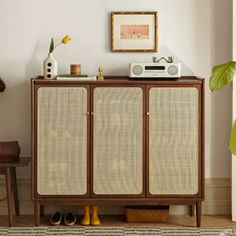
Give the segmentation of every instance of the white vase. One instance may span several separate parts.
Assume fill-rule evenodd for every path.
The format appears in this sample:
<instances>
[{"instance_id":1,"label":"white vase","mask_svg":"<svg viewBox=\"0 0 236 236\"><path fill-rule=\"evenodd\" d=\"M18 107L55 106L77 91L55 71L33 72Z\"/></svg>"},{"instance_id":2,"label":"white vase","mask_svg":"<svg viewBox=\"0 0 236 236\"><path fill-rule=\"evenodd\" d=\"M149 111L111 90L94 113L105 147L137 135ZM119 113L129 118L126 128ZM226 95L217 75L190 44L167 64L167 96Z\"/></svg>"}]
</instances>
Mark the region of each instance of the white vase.
<instances>
[{"instance_id":1,"label":"white vase","mask_svg":"<svg viewBox=\"0 0 236 236\"><path fill-rule=\"evenodd\" d=\"M44 60L43 64L44 72L44 79L56 79L57 73L57 63L52 54L53 53L48 53L48 57Z\"/></svg>"}]
</instances>

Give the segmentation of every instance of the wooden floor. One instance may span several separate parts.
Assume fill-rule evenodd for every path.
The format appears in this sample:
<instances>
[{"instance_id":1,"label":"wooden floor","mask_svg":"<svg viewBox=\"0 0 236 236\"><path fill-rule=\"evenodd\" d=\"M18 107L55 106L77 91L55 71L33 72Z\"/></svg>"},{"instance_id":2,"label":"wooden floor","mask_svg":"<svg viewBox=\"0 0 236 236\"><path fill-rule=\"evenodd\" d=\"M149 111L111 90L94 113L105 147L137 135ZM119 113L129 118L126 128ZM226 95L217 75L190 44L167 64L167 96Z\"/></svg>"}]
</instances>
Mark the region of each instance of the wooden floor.
<instances>
[{"instance_id":1,"label":"wooden floor","mask_svg":"<svg viewBox=\"0 0 236 236\"><path fill-rule=\"evenodd\" d=\"M196 221L195 217L185 216L170 216L169 219L168 223L164 224L139 223L127 223L125 222L125 218L121 216L102 216L101 219L102 223L101 226L142 226L169 227L195 227L196 225ZM236 227L236 222L232 222L230 216L210 216L204 215L206 216L202 216L202 227ZM34 226L34 216L14 216L14 224L13 226L17 227L30 226ZM7 226L8 226L8 220L7 216L0 216L0 227ZM41 222L40 226L49 226L49 216L44 216L46 217L41 218ZM80 221L81 217L79 217ZM77 224L79 224L78 221Z\"/></svg>"}]
</instances>

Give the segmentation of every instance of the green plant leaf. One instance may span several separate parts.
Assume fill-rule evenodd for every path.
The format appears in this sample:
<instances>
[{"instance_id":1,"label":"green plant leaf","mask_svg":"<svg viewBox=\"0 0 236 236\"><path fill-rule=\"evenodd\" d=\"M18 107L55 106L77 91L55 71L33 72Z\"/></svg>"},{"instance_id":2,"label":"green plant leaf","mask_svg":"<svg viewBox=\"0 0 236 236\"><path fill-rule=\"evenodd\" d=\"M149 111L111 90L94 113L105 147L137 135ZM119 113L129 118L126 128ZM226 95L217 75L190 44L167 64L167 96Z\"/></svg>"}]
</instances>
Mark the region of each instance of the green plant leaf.
<instances>
[{"instance_id":1,"label":"green plant leaf","mask_svg":"<svg viewBox=\"0 0 236 236\"><path fill-rule=\"evenodd\" d=\"M52 53L54 49L54 41L52 37L51 39L50 48L49 49L49 53Z\"/></svg>"},{"instance_id":2,"label":"green plant leaf","mask_svg":"<svg viewBox=\"0 0 236 236\"><path fill-rule=\"evenodd\" d=\"M235 119L233 126L231 130L231 135L229 148L232 154L236 155L236 121Z\"/></svg>"},{"instance_id":3,"label":"green plant leaf","mask_svg":"<svg viewBox=\"0 0 236 236\"><path fill-rule=\"evenodd\" d=\"M216 91L222 88L230 83L233 79L236 73L236 62L234 61L220 65L216 66L215 66L212 71L212 74L210 80L210 87L211 91Z\"/></svg>"}]
</instances>

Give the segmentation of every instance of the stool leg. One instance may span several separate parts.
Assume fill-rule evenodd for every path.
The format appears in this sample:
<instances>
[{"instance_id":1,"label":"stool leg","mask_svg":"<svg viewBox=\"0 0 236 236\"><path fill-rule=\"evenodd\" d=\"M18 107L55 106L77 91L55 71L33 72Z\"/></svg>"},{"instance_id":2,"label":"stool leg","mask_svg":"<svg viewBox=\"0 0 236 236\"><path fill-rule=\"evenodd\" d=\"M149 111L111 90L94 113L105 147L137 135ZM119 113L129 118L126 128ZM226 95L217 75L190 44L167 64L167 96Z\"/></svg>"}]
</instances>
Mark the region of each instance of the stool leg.
<instances>
[{"instance_id":1,"label":"stool leg","mask_svg":"<svg viewBox=\"0 0 236 236\"><path fill-rule=\"evenodd\" d=\"M11 180L11 169L10 167L6 167L6 184L7 198L8 208L8 212L9 226L12 226L13 224L13 214L12 197L12 192L11 185L12 187Z\"/></svg>"},{"instance_id":2,"label":"stool leg","mask_svg":"<svg viewBox=\"0 0 236 236\"><path fill-rule=\"evenodd\" d=\"M16 173L16 169L14 166L12 169L12 186L14 198L15 212L18 217L19 215L19 204L18 195L17 182Z\"/></svg>"}]
</instances>

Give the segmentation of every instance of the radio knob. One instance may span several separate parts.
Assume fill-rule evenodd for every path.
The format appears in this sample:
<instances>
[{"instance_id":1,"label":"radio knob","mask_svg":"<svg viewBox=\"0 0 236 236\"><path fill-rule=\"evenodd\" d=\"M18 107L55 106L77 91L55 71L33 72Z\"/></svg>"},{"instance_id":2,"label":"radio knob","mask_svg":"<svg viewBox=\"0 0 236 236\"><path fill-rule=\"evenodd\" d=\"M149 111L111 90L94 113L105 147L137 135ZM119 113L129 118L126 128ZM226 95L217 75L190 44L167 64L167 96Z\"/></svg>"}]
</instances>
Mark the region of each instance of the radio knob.
<instances>
[{"instance_id":1,"label":"radio knob","mask_svg":"<svg viewBox=\"0 0 236 236\"><path fill-rule=\"evenodd\" d=\"M135 65L132 69L133 74L137 75L137 76L142 74L143 73L143 69L142 66L138 65Z\"/></svg>"},{"instance_id":2,"label":"radio knob","mask_svg":"<svg viewBox=\"0 0 236 236\"><path fill-rule=\"evenodd\" d=\"M176 75L178 72L178 67L174 65L172 65L168 67L168 73L171 75Z\"/></svg>"}]
</instances>

